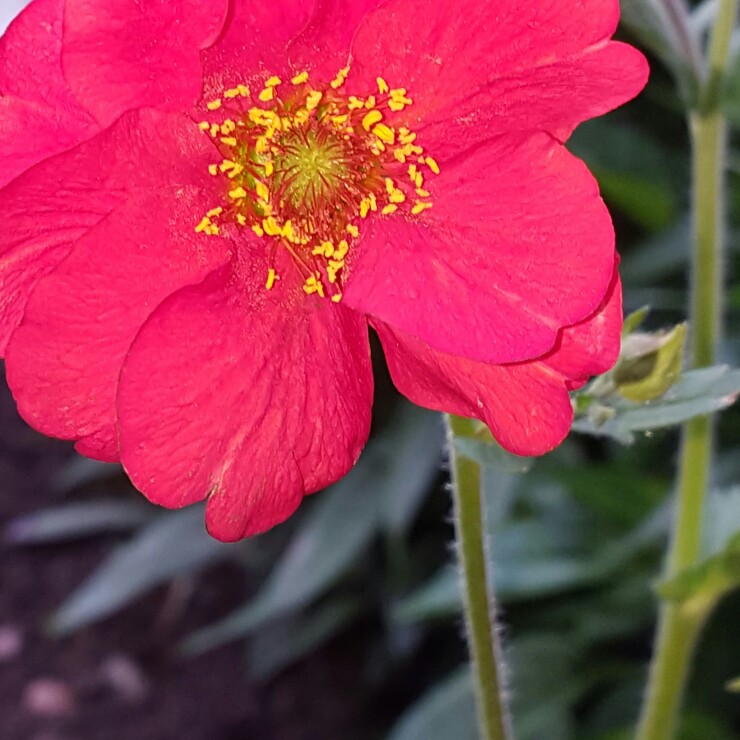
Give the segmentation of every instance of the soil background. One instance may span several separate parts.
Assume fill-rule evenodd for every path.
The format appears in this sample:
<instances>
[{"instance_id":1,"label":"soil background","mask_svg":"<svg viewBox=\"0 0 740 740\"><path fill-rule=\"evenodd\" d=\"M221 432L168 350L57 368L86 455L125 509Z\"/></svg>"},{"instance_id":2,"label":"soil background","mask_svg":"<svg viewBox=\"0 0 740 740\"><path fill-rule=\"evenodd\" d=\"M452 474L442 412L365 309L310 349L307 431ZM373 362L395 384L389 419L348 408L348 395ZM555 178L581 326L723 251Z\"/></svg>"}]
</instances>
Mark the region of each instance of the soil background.
<instances>
[{"instance_id":1,"label":"soil background","mask_svg":"<svg viewBox=\"0 0 740 740\"><path fill-rule=\"evenodd\" d=\"M251 685L246 675L243 649L238 643L187 662L174 655L174 644L186 633L229 612L245 598L244 576L233 566L220 566L206 572L186 595L178 594L178 584L150 595L106 621L58 641L44 634L45 619L121 539L110 535L57 546L11 547L0 542L0 740L281 740L342 740L366 737L356 728L362 727L363 701L356 640L350 635L341 636L264 687ZM0 370L0 530L17 517L60 502L53 483L63 465L75 455L71 444L45 438L31 430L18 416Z\"/></svg>"}]
</instances>

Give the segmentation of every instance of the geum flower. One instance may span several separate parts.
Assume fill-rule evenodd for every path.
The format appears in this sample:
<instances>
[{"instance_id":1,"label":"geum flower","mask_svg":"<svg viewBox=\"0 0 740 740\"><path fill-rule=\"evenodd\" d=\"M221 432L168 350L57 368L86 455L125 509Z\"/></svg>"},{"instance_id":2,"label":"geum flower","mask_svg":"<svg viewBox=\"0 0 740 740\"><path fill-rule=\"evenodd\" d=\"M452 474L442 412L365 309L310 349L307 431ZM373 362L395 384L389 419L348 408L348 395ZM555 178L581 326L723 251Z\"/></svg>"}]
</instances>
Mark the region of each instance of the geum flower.
<instances>
[{"instance_id":1,"label":"geum flower","mask_svg":"<svg viewBox=\"0 0 740 740\"><path fill-rule=\"evenodd\" d=\"M43 433L76 440L79 452L102 460L121 461L135 485L154 502L175 508L207 498L207 526L214 536L230 541L262 531L289 516L304 496L341 478L354 464L368 435L373 388L367 324L378 333L398 390L421 405L481 418L505 448L524 455L548 452L566 436L573 416L568 391L612 365L618 353L621 310L612 225L592 176L562 145L577 124L621 104L642 89L648 72L643 57L628 45L609 41L619 17L616 0L466 0L452 4L427 0L337 1L36 0L10 31L2 48L3 85L41 48L51 49L41 72L65 93L49 97L62 133L58 137L42 119L40 134L22 120L2 131L3 175L10 180L31 137L48 142L24 163L31 166L2 189L1 324L9 381L23 418Z\"/></svg>"}]
</instances>

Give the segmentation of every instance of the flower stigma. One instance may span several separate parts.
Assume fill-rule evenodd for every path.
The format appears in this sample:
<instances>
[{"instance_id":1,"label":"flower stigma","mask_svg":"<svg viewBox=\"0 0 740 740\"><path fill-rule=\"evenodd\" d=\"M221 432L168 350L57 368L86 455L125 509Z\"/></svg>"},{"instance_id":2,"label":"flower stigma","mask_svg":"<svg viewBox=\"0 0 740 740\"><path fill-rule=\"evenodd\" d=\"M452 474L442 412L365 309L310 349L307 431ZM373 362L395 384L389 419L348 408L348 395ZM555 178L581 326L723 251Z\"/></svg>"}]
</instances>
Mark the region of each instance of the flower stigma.
<instances>
[{"instance_id":1,"label":"flower stigma","mask_svg":"<svg viewBox=\"0 0 740 740\"><path fill-rule=\"evenodd\" d=\"M304 278L303 292L341 301L342 273L353 245L360 237L364 220L372 215L388 217L400 212L416 218L433 206L425 179L440 173L439 166L416 141L417 135L408 128L390 126L389 118L414 103L404 88L391 88L385 80L377 77L377 92L364 98L344 94L343 87L350 68L345 66L329 84L313 86L305 70L285 84L278 76L269 76L256 96L245 83L223 91L222 96L205 104L213 119L201 121L199 127L215 144L220 159L209 166L210 175L223 180L224 198L203 216L194 231L218 236L224 228L248 229L268 243L271 263L279 247L287 250ZM280 279L274 266L269 266L264 288L271 291Z\"/></svg>"}]
</instances>

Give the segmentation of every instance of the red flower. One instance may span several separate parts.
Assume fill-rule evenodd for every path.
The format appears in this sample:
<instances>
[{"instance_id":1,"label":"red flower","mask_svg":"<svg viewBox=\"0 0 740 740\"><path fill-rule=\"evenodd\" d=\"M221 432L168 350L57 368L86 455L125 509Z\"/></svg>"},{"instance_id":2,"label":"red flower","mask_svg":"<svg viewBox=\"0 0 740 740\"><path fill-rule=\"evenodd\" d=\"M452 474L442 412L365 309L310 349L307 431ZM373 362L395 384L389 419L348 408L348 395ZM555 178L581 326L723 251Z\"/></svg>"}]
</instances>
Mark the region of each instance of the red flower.
<instances>
[{"instance_id":1,"label":"red flower","mask_svg":"<svg viewBox=\"0 0 740 740\"><path fill-rule=\"evenodd\" d=\"M567 391L615 362L622 316L611 222L588 170L561 145L578 123L621 104L642 89L648 70L638 51L610 40L618 18L617 0L508 0L444 3L428 0L269 0L36 0L9 31L0 50L0 83L11 122L0 138L0 198L0 349L6 349L8 379L24 418L46 434L77 440L78 451L103 460L120 460L137 487L155 502L175 508L208 497L207 522L212 534L227 541L265 530L290 515L304 495L336 481L352 467L368 435L372 392L367 323L380 335L394 380L404 394L422 405L482 418L505 447L520 454L542 454L564 439L573 416Z\"/></svg>"}]
</instances>

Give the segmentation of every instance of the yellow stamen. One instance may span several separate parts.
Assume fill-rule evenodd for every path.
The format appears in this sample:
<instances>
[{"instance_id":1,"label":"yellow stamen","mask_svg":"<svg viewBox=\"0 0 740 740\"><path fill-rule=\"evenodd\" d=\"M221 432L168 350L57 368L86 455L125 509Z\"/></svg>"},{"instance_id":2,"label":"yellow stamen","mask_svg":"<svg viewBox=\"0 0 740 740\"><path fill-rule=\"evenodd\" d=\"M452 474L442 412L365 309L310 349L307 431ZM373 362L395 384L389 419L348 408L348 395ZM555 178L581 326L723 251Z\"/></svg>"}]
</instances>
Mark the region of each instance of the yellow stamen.
<instances>
[{"instance_id":1,"label":"yellow stamen","mask_svg":"<svg viewBox=\"0 0 740 740\"><path fill-rule=\"evenodd\" d=\"M277 278L276 271L272 268L268 269L268 274L265 287L268 291L272 289Z\"/></svg>"}]
</instances>

